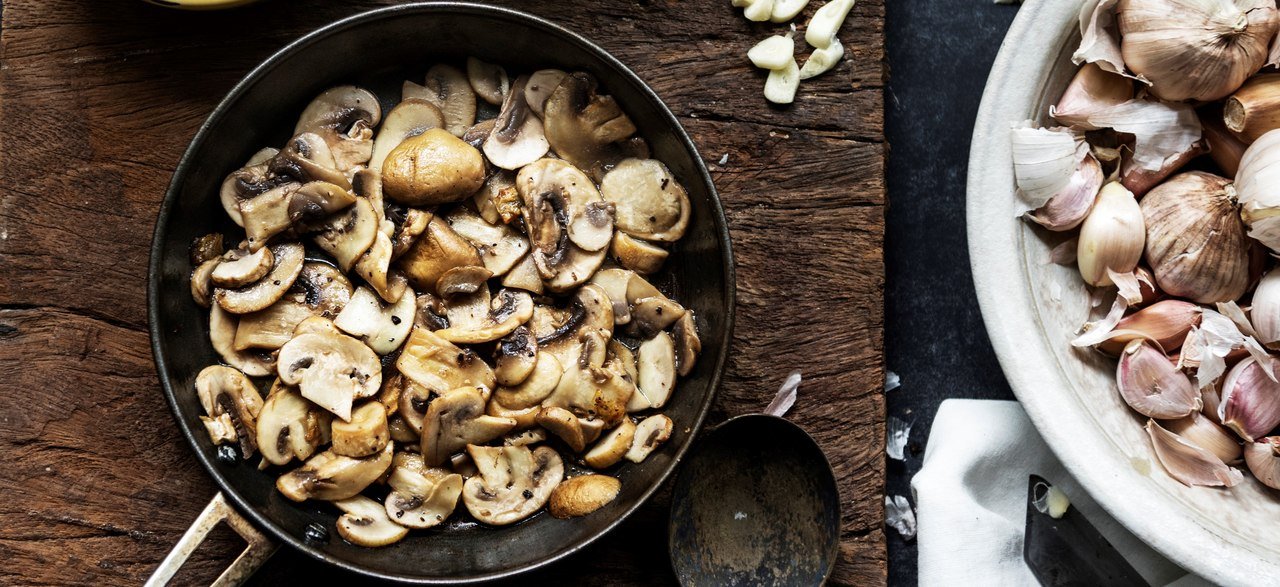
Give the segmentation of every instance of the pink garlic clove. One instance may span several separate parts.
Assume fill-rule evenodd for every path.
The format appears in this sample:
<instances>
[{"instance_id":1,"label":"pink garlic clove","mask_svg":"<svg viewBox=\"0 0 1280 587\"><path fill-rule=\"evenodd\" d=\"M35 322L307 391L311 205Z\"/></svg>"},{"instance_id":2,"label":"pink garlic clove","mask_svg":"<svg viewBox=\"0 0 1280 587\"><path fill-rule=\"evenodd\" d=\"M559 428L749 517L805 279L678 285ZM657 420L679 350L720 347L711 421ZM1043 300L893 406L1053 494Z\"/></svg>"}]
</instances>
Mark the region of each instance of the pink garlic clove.
<instances>
[{"instance_id":1,"label":"pink garlic clove","mask_svg":"<svg viewBox=\"0 0 1280 587\"><path fill-rule=\"evenodd\" d=\"M1171 432L1180 436L1190 443L1207 450L1228 464L1237 462L1241 457L1243 449L1238 439L1228 430L1198 412L1195 412L1185 418L1163 422L1164 426Z\"/></svg>"},{"instance_id":2,"label":"pink garlic clove","mask_svg":"<svg viewBox=\"0 0 1280 587\"><path fill-rule=\"evenodd\" d=\"M1271 436L1260 439L1256 442L1247 443L1243 449L1245 461L1251 473L1263 484L1274 489L1280 489L1280 436Z\"/></svg>"},{"instance_id":3,"label":"pink garlic clove","mask_svg":"<svg viewBox=\"0 0 1280 587\"><path fill-rule=\"evenodd\" d=\"M1231 487L1243 481L1243 474L1238 470L1228 466L1218 457L1208 450L1195 445L1183 438L1163 428L1153 420L1149 420L1145 428L1151 440L1156 457L1169 474L1178 481L1189 486L1220 486Z\"/></svg>"},{"instance_id":4,"label":"pink garlic clove","mask_svg":"<svg viewBox=\"0 0 1280 587\"><path fill-rule=\"evenodd\" d=\"M1128 343L1121 354L1117 370L1117 384L1122 397L1131 408L1148 417L1160 419L1173 419L1185 417L1201 409L1200 395L1194 384L1162 353L1142 338Z\"/></svg>"},{"instance_id":5,"label":"pink garlic clove","mask_svg":"<svg viewBox=\"0 0 1280 587\"><path fill-rule=\"evenodd\" d=\"M1065 231L1075 228L1086 218L1092 207L1105 178L1100 165L1092 154L1086 153L1084 157L1066 185L1042 206L1026 215L1028 219L1052 231Z\"/></svg>"},{"instance_id":6,"label":"pink garlic clove","mask_svg":"<svg viewBox=\"0 0 1280 587\"><path fill-rule=\"evenodd\" d=\"M1280 384L1269 377L1254 357L1249 357L1234 366L1228 373L1222 387L1218 416L1223 425L1231 429L1248 442L1265 435L1280 425ZM1268 357L1274 371L1278 367L1276 359Z\"/></svg>"}]
</instances>

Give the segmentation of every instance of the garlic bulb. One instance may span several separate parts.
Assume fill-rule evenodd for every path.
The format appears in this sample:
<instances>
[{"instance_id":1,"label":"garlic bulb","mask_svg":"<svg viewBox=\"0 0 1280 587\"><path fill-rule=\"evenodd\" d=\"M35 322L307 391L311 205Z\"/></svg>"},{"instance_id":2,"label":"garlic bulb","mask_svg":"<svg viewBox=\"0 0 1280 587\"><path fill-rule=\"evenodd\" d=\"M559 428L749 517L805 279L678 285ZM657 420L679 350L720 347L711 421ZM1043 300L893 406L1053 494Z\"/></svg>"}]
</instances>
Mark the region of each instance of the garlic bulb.
<instances>
[{"instance_id":1,"label":"garlic bulb","mask_svg":"<svg viewBox=\"0 0 1280 587\"><path fill-rule=\"evenodd\" d=\"M1120 0L1116 13L1123 60L1129 70L1151 81L1151 94L1168 101L1213 101L1229 96L1265 64L1270 46L1280 24L1274 0Z\"/></svg>"},{"instance_id":2,"label":"garlic bulb","mask_svg":"<svg viewBox=\"0 0 1280 587\"><path fill-rule=\"evenodd\" d=\"M1247 443L1244 449L1244 459L1251 473L1263 484L1274 489L1280 489L1280 437L1270 436L1251 443Z\"/></svg>"},{"instance_id":3,"label":"garlic bulb","mask_svg":"<svg viewBox=\"0 0 1280 587\"><path fill-rule=\"evenodd\" d=\"M1199 410L1202 406L1199 392L1186 375L1176 368L1163 353L1144 340L1134 340L1126 346L1117 366L1117 384L1122 397L1128 405L1141 414L1152 418L1169 419L1186 417Z\"/></svg>"},{"instance_id":4,"label":"garlic bulb","mask_svg":"<svg viewBox=\"0 0 1280 587\"><path fill-rule=\"evenodd\" d=\"M1076 74L1056 104L1050 107L1050 116L1059 122L1073 127L1088 130L1099 130L1087 120L1090 114L1104 108L1121 104L1133 98L1134 94L1133 81L1120 75L1106 71L1094 63L1086 63Z\"/></svg>"},{"instance_id":5,"label":"garlic bulb","mask_svg":"<svg viewBox=\"0 0 1280 587\"><path fill-rule=\"evenodd\" d=\"M1241 208L1241 215L1249 230L1247 234L1275 252L1280 252L1280 130L1274 130L1264 134L1247 148L1241 158L1235 184L1236 196Z\"/></svg>"},{"instance_id":6,"label":"garlic bulb","mask_svg":"<svg viewBox=\"0 0 1280 587\"><path fill-rule=\"evenodd\" d=\"M1249 242L1233 201L1234 191L1229 180L1203 172L1189 172L1175 176L1149 192L1141 203L1146 231L1146 258L1161 289L1170 294L1203 303L1235 300L1244 294L1249 284Z\"/></svg>"},{"instance_id":7,"label":"garlic bulb","mask_svg":"<svg viewBox=\"0 0 1280 587\"><path fill-rule=\"evenodd\" d=\"M1189 486L1222 486L1231 487L1243 481L1243 475L1236 469L1228 466L1215 454L1186 440L1182 437L1163 428L1153 420L1149 420L1145 428L1151 440L1156 456L1168 473L1175 479Z\"/></svg>"},{"instance_id":8,"label":"garlic bulb","mask_svg":"<svg viewBox=\"0 0 1280 587\"><path fill-rule=\"evenodd\" d=\"M1208 450L1225 463L1234 463L1242 457L1242 447L1238 439L1224 428L1197 412L1185 418L1169 421L1164 423L1169 431L1180 436L1192 444Z\"/></svg>"},{"instance_id":9,"label":"garlic bulb","mask_svg":"<svg viewBox=\"0 0 1280 587\"><path fill-rule=\"evenodd\" d=\"M1120 273L1133 271L1141 257L1145 238L1145 231L1142 211L1131 192L1115 181L1102 187L1092 210L1081 225L1077 253L1077 263L1082 277L1086 283L1096 286L1107 286L1113 283L1108 274L1107 269Z\"/></svg>"},{"instance_id":10,"label":"garlic bulb","mask_svg":"<svg viewBox=\"0 0 1280 587\"><path fill-rule=\"evenodd\" d=\"M1280 270L1272 270L1261 279L1253 295L1250 318L1259 342L1273 348L1280 345L1280 298Z\"/></svg>"},{"instance_id":11,"label":"garlic bulb","mask_svg":"<svg viewBox=\"0 0 1280 587\"><path fill-rule=\"evenodd\" d=\"M1268 433L1280 425L1280 384L1270 378L1258 362L1252 356L1236 364L1228 373L1223 384L1218 416L1222 424L1235 432L1243 439L1250 442ZM1268 358L1274 367L1275 359Z\"/></svg>"}]
</instances>

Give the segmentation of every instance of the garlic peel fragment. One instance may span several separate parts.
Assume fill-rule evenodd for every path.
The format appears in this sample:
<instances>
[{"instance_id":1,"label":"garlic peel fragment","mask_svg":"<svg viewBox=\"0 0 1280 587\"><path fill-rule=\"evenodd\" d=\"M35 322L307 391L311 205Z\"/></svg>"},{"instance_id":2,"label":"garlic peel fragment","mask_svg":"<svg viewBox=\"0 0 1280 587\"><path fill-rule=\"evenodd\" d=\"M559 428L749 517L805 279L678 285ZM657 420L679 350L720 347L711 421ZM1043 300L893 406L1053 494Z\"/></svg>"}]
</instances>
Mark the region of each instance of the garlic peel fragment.
<instances>
[{"instance_id":1,"label":"garlic peel fragment","mask_svg":"<svg viewBox=\"0 0 1280 587\"><path fill-rule=\"evenodd\" d=\"M794 41L790 36L776 35L767 38L759 42L748 51L747 56L756 67L768 70L785 69L789 62L794 62Z\"/></svg>"},{"instance_id":2,"label":"garlic peel fragment","mask_svg":"<svg viewBox=\"0 0 1280 587\"><path fill-rule=\"evenodd\" d=\"M805 35L805 39L808 44L818 49L822 49L828 47L854 5L854 0L830 0L816 11L808 23Z\"/></svg>"},{"instance_id":3,"label":"garlic peel fragment","mask_svg":"<svg viewBox=\"0 0 1280 587\"><path fill-rule=\"evenodd\" d=\"M1243 474L1238 470L1228 466L1210 451L1195 445L1162 427L1153 420L1149 420L1145 428L1151 440L1155 454L1168 473L1176 480L1188 486L1219 486L1232 487L1243 481Z\"/></svg>"},{"instance_id":4,"label":"garlic peel fragment","mask_svg":"<svg viewBox=\"0 0 1280 587\"><path fill-rule=\"evenodd\" d=\"M1080 46L1071 58L1074 64L1095 63L1105 71L1135 79L1149 85L1151 83L1143 77L1131 74L1126 70L1118 37L1115 32L1115 10L1119 0L1088 0L1082 6L1079 19L1080 30L1082 38Z\"/></svg>"},{"instance_id":5,"label":"garlic peel fragment","mask_svg":"<svg viewBox=\"0 0 1280 587\"><path fill-rule=\"evenodd\" d=\"M799 85L799 68L793 57L783 68L771 70L766 80L764 91L765 98L771 102L778 104L788 104L792 103Z\"/></svg>"},{"instance_id":6,"label":"garlic peel fragment","mask_svg":"<svg viewBox=\"0 0 1280 587\"><path fill-rule=\"evenodd\" d=\"M799 76L801 80L809 79L826 72L833 68L844 55L844 46L834 37L826 48L815 49L800 70Z\"/></svg>"},{"instance_id":7,"label":"garlic peel fragment","mask_svg":"<svg viewBox=\"0 0 1280 587\"><path fill-rule=\"evenodd\" d=\"M1033 128L1026 122L1012 128L1010 137L1016 183L1019 195L1033 210L1045 206L1051 198L1063 191L1070 183L1087 149L1081 134L1064 128Z\"/></svg>"},{"instance_id":8,"label":"garlic peel fragment","mask_svg":"<svg viewBox=\"0 0 1280 587\"><path fill-rule=\"evenodd\" d=\"M1095 111L1085 119L1088 124L1098 128L1111 128L1118 132L1132 134L1136 137L1132 162L1142 168L1157 171L1165 166L1166 161L1188 151L1201 137L1203 131L1193 108L1187 104L1136 99Z\"/></svg>"},{"instance_id":9,"label":"garlic peel fragment","mask_svg":"<svg viewBox=\"0 0 1280 587\"><path fill-rule=\"evenodd\" d=\"M1103 319L1083 325L1081 334L1077 338L1071 341L1072 346L1081 348L1098 345L1107 339L1109 334L1113 331L1122 318L1128 304L1122 296L1117 296L1108 314Z\"/></svg>"}]
</instances>

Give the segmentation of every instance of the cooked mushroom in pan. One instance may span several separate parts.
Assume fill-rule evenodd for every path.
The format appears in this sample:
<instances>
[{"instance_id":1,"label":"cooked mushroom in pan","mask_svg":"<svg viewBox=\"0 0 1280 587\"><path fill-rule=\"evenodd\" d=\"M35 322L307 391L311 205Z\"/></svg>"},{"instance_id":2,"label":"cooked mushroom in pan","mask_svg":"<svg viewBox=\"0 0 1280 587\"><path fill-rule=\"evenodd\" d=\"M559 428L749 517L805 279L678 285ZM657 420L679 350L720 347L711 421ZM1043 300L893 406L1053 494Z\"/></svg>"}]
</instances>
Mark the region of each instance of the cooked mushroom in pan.
<instances>
[{"instance_id":1,"label":"cooked mushroom in pan","mask_svg":"<svg viewBox=\"0 0 1280 587\"><path fill-rule=\"evenodd\" d=\"M339 511L337 533L353 544L377 548L463 516L492 526L514 524L545 509L558 518L590 515L615 500L623 489L612 469L645 460L676 432L675 422L657 411L673 400L679 378L691 375L701 348L695 313L651 282L691 223L691 202L677 175L655 158L627 115L589 73L544 69L513 76L500 66L469 58L464 64L431 66L421 81L404 81L398 101L384 112L379 97L357 86L335 86L307 105L287 142L259 151L226 177L219 191L222 206L244 235L208 234L192 243L190 290L195 303L210 310L209 338L222 363L201 370L193 384L212 443L234 445L245 460L260 454L259 468L277 476L277 490L292 501L330 501Z\"/></svg>"}]
</instances>

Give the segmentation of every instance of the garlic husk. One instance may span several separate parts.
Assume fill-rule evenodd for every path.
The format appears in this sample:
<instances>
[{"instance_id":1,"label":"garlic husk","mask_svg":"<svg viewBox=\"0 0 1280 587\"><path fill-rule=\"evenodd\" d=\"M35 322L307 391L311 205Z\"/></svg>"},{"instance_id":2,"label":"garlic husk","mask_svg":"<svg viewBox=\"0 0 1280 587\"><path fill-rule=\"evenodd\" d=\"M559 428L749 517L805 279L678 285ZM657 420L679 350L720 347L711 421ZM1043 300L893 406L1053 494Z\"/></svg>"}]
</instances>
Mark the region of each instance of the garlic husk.
<instances>
[{"instance_id":1,"label":"garlic husk","mask_svg":"<svg viewBox=\"0 0 1280 587\"><path fill-rule=\"evenodd\" d=\"M844 56L844 48L837 38L833 38L827 47L814 50L801 68L799 74L800 80L806 80L826 72L834 67L837 62Z\"/></svg>"},{"instance_id":2,"label":"garlic husk","mask_svg":"<svg viewBox=\"0 0 1280 587\"><path fill-rule=\"evenodd\" d=\"M1084 156L1064 187L1039 208L1026 214L1026 218L1052 231L1063 231L1072 229L1080 225L1088 214L1105 179L1101 166L1091 152L1085 151Z\"/></svg>"},{"instance_id":3,"label":"garlic husk","mask_svg":"<svg viewBox=\"0 0 1280 587\"><path fill-rule=\"evenodd\" d=\"M1229 178L1235 178L1238 172L1241 158L1249 145L1242 141L1234 134L1227 130L1220 116L1201 117L1203 139L1207 145L1211 159L1216 163Z\"/></svg>"},{"instance_id":4,"label":"garlic husk","mask_svg":"<svg viewBox=\"0 0 1280 587\"><path fill-rule=\"evenodd\" d=\"M1250 79L1223 103L1223 118L1226 128L1238 134L1244 142L1252 142L1267 132L1280 127L1280 74L1258 74Z\"/></svg>"},{"instance_id":5,"label":"garlic husk","mask_svg":"<svg viewBox=\"0 0 1280 587\"><path fill-rule=\"evenodd\" d=\"M1243 450L1244 459L1249 470L1261 483L1273 489L1280 489L1280 437L1270 436L1246 444Z\"/></svg>"},{"instance_id":6,"label":"garlic husk","mask_svg":"<svg viewBox=\"0 0 1280 587\"><path fill-rule=\"evenodd\" d=\"M1271 42L1280 23L1274 0L1120 0L1115 16L1121 38L1121 51L1125 67L1151 81L1151 94L1168 101L1214 101L1230 95L1266 63Z\"/></svg>"},{"instance_id":7,"label":"garlic husk","mask_svg":"<svg viewBox=\"0 0 1280 587\"><path fill-rule=\"evenodd\" d=\"M1199 414L1216 424L1221 425L1221 422L1218 416L1218 412L1220 404L1220 397L1219 392L1216 386L1211 385L1200 389L1203 406Z\"/></svg>"},{"instance_id":8,"label":"garlic husk","mask_svg":"<svg viewBox=\"0 0 1280 587\"><path fill-rule=\"evenodd\" d=\"M1077 255L1077 264L1084 282L1096 286L1107 286L1113 284L1106 270L1124 273L1133 271L1141 257L1146 234L1142 211L1132 193L1115 181L1103 186L1092 209L1080 227Z\"/></svg>"},{"instance_id":9,"label":"garlic husk","mask_svg":"<svg viewBox=\"0 0 1280 587\"><path fill-rule=\"evenodd\" d=\"M1274 130L1264 134L1248 147L1242 156L1234 185L1238 201L1241 206L1241 215L1249 230L1248 235L1275 252L1280 252L1280 130Z\"/></svg>"},{"instance_id":10,"label":"garlic husk","mask_svg":"<svg viewBox=\"0 0 1280 587\"><path fill-rule=\"evenodd\" d=\"M1258 339L1263 344L1270 348L1280 347L1280 270L1272 270L1262 278L1254 292L1250 312L1250 318Z\"/></svg>"},{"instance_id":11,"label":"garlic husk","mask_svg":"<svg viewBox=\"0 0 1280 587\"><path fill-rule=\"evenodd\" d=\"M1249 243L1233 199L1234 191L1228 179L1197 171L1179 174L1149 192L1141 203L1146 231L1146 258L1160 288L1169 294L1205 303L1235 300L1244 294L1249 284Z\"/></svg>"},{"instance_id":12,"label":"garlic husk","mask_svg":"<svg viewBox=\"0 0 1280 587\"><path fill-rule=\"evenodd\" d=\"M1119 40L1115 32L1115 7L1119 0L1086 0L1082 6L1079 18L1079 27L1082 37L1080 46L1071 58L1074 64L1091 63L1096 64L1105 71L1136 79L1144 83L1148 83L1144 77L1134 75L1127 70L1124 63Z\"/></svg>"},{"instance_id":13,"label":"garlic husk","mask_svg":"<svg viewBox=\"0 0 1280 587\"><path fill-rule=\"evenodd\" d=\"M1238 439L1228 430L1196 411L1185 418L1167 421L1162 423L1169 431L1180 436L1192 444L1205 449L1212 453L1225 463L1231 464L1237 462L1242 456L1242 447Z\"/></svg>"},{"instance_id":14,"label":"garlic husk","mask_svg":"<svg viewBox=\"0 0 1280 587\"><path fill-rule=\"evenodd\" d=\"M1141 198L1167 178L1181 169L1194 159L1208 152L1208 146L1204 140L1194 142L1183 152L1168 157L1160 169L1154 170L1148 169L1134 163L1131 157L1123 157L1122 161L1120 179L1121 183L1134 194L1136 198Z\"/></svg>"},{"instance_id":15,"label":"garlic husk","mask_svg":"<svg viewBox=\"0 0 1280 587\"><path fill-rule=\"evenodd\" d=\"M1255 358L1251 356L1236 364L1228 373L1222 385L1219 407L1219 421L1246 441L1251 441L1268 433L1280 425L1280 384L1270 377ZM1267 357L1274 370L1275 359Z\"/></svg>"},{"instance_id":16,"label":"garlic husk","mask_svg":"<svg viewBox=\"0 0 1280 587\"><path fill-rule=\"evenodd\" d=\"M1157 302L1123 318L1115 327L1116 332L1126 334L1114 335L1101 345L1100 349L1110 354L1119 354L1129 342L1143 337L1156 341L1165 352L1171 352L1181 347L1189 332L1201 322L1202 307L1185 301L1169 299Z\"/></svg>"},{"instance_id":17,"label":"garlic husk","mask_svg":"<svg viewBox=\"0 0 1280 587\"><path fill-rule=\"evenodd\" d=\"M1124 297L1117 295L1110 310L1106 316L1099 320L1085 324L1081 329L1079 336L1071 341L1072 346L1080 348L1095 346L1105 341L1115 334L1114 329L1121 319L1128 305Z\"/></svg>"},{"instance_id":18,"label":"garlic husk","mask_svg":"<svg viewBox=\"0 0 1280 587\"><path fill-rule=\"evenodd\" d=\"M1246 350L1247 339L1232 320L1216 311L1203 309L1199 327L1193 328L1184 341L1179 361L1179 368L1195 368L1197 385L1202 389L1214 385L1225 372L1228 364L1242 359L1249 354Z\"/></svg>"},{"instance_id":19,"label":"garlic husk","mask_svg":"<svg viewBox=\"0 0 1280 587\"><path fill-rule=\"evenodd\" d=\"M1043 207L1049 200L1066 189L1079 168L1082 160L1089 151L1081 133L1064 128L1034 128L1023 123L1012 128L1010 138L1017 190L1020 197L1033 210Z\"/></svg>"},{"instance_id":20,"label":"garlic husk","mask_svg":"<svg viewBox=\"0 0 1280 587\"><path fill-rule=\"evenodd\" d=\"M1088 63L1080 68L1056 104L1050 107L1049 115L1060 123L1085 130L1099 130L1088 122L1088 116L1097 111L1124 103L1134 97L1134 88L1133 81L1120 75L1106 71L1094 63Z\"/></svg>"},{"instance_id":21,"label":"garlic husk","mask_svg":"<svg viewBox=\"0 0 1280 587\"><path fill-rule=\"evenodd\" d=\"M1222 486L1231 487L1243 481L1243 474L1238 470L1228 466L1212 452L1196 445L1162 427L1153 420L1149 420L1145 427L1151 441L1157 458L1168 473L1176 480L1188 486Z\"/></svg>"},{"instance_id":22,"label":"garlic husk","mask_svg":"<svg viewBox=\"0 0 1280 587\"><path fill-rule=\"evenodd\" d=\"M1159 171L1167 165L1170 159L1184 155L1201 137L1201 125L1193 108L1187 104L1174 104L1144 99L1135 99L1116 105L1100 109L1087 116L1087 122L1099 128L1110 128L1120 133L1134 134L1133 164L1151 171Z\"/></svg>"},{"instance_id":23,"label":"garlic husk","mask_svg":"<svg viewBox=\"0 0 1280 587\"><path fill-rule=\"evenodd\" d=\"M1134 271L1134 274L1139 283L1141 298L1140 302L1132 306L1139 307L1151 304L1163 298L1165 294L1158 287L1154 279L1154 274L1145 266L1140 264Z\"/></svg>"},{"instance_id":24,"label":"garlic husk","mask_svg":"<svg viewBox=\"0 0 1280 587\"><path fill-rule=\"evenodd\" d=\"M1189 379L1171 363L1165 354L1145 340L1134 340L1129 343L1121 354L1117 369L1117 385L1122 397L1131 408L1148 417L1162 419L1173 419L1185 417L1199 410L1202 405L1199 392Z\"/></svg>"}]
</instances>

